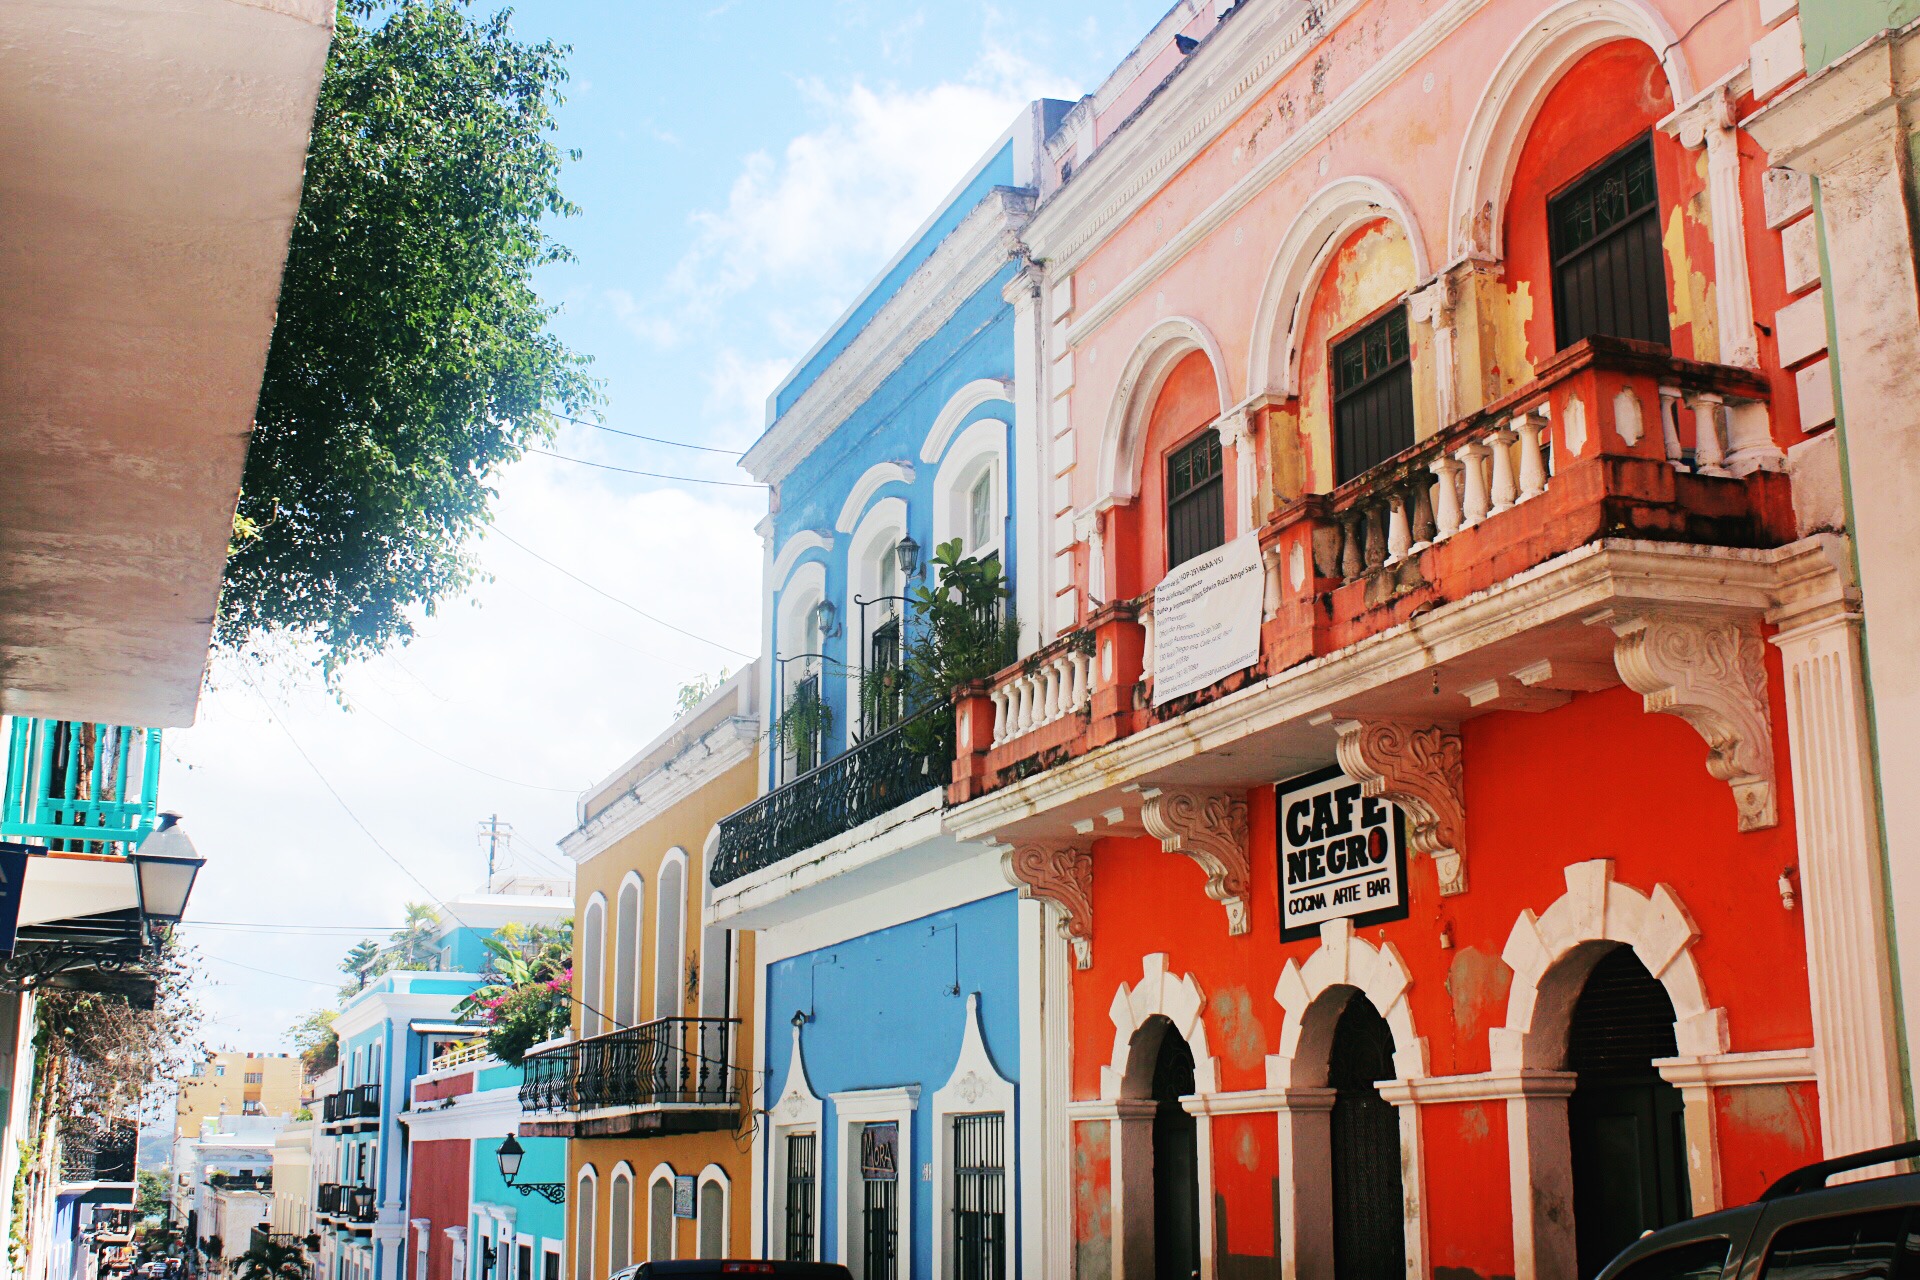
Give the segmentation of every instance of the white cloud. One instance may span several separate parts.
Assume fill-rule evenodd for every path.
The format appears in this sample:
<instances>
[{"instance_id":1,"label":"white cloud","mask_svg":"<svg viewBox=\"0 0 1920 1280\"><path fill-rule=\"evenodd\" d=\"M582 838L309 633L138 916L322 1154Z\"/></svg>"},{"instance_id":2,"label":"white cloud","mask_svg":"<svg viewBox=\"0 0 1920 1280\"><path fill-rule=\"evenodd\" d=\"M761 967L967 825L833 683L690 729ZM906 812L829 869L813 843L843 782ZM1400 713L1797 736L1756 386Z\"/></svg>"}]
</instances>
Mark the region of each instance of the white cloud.
<instances>
[{"instance_id":1,"label":"white cloud","mask_svg":"<svg viewBox=\"0 0 1920 1280\"><path fill-rule=\"evenodd\" d=\"M706 373L707 391L705 406L716 439L736 443L743 448L759 436L765 424L765 410L768 397L793 366L790 358L751 359L731 347L717 352Z\"/></svg>"},{"instance_id":2,"label":"white cloud","mask_svg":"<svg viewBox=\"0 0 1920 1280\"><path fill-rule=\"evenodd\" d=\"M694 214L699 239L672 272L672 287L698 311L760 284L799 284L830 291L842 304L918 228L1032 98L1062 91L1058 85L1004 46L990 44L970 79L914 90L872 86L857 80L837 89L816 81L801 82L802 94L826 118L823 127L794 137L778 155L761 150L745 157L724 208Z\"/></svg>"}]
</instances>

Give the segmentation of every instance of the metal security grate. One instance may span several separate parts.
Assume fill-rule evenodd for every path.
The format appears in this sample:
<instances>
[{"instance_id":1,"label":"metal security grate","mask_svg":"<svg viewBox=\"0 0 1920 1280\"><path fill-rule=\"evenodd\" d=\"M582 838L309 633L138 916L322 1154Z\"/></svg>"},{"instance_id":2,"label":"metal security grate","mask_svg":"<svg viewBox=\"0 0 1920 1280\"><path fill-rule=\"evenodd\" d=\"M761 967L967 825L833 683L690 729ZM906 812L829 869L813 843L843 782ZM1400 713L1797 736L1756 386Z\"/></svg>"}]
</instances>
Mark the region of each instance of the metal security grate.
<instances>
[{"instance_id":1,"label":"metal security grate","mask_svg":"<svg viewBox=\"0 0 1920 1280\"><path fill-rule=\"evenodd\" d=\"M1413 446L1415 433L1409 336L1404 307L1396 307L1333 347L1336 482L1343 483Z\"/></svg>"},{"instance_id":2,"label":"metal security grate","mask_svg":"<svg viewBox=\"0 0 1920 1280\"><path fill-rule=\"evenodd\" d=\"M894 1280L897 1274L898 1192L900 1127L896 1122L866 1123L861 1135L862 1212L861 1221L863 1280Z\"/></svg>"},{"instance_id":3,"label":"metal security grate","mask_svg":"<svg viewBox=\"0 0 1920 1280\"><path fill-rule=\"evenodd\" d=\"M1650 137L1640 139L1590 172L1549 203L1548 218L1553 271L1556 342L1562 350L1590 336L1601 335L1665 344L1671 341L1655 167Z\"/></svg>"},{"instance_id":4,"label":"metal security grate","mask_svg":"<svg viewBox=\"0 0 1920 1280\"><path fill-rule=\"evenodd\" d=\"M1225 540L1223 463L1221 442L1217 431L1210 429L1167 456L1167 562L1169 570L1222 544Z\"/></svg>"},{"instance_id":5,"label":"metal security grate","mask_svg":"<svg viewBox=\"0 0 1920 1280\"><path fill-rule=\"evenodd\" d=\"M811 1133L787 1135L786 1144L786 1248L783 1256L790 1260L813 1260L815 1245L814 1198L816 1179L816 1136Z\"/></svg>"},{"instance_id":6,"label":"metal security grate","mask_svg":"<svg viewBox=\"0 0 1920 1280\"><path fill-rule=\"evenodd\" d=\"M1653 1060L1677 1055L1674 1009L1665 988L1651 975L1631 948L1622 946L1609 953L1595 966L1576 1003L1569 1028L1567 1069L1582 1074L1654 1076Z\"/></svg>"},{"instance_id":7,"label":"metal security grate","mask_svg":"<svg viewBox=\"0 0 1920 1280\"><path fill-rule=\"evenodd\" d=\"M1005 1212L1004 1113L956 1115L952 1118L953 1184L952 1188L955 1250L955 1273L959 1280L1005 1280Z\"/></svg>"}]
</instances>

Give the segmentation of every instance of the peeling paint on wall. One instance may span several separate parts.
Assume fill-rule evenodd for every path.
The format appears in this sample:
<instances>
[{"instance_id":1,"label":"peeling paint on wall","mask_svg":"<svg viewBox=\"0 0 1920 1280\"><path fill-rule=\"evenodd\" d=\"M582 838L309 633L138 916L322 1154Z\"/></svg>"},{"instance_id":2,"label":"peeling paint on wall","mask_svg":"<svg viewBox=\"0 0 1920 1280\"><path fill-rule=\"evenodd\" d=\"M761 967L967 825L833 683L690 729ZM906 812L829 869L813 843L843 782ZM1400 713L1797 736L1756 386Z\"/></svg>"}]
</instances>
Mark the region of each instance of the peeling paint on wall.
<instances>
[{"instance_id":1,"label":"peeling paint on wall","mask_svg":"<svg viewBox=\"0 0 1920 1280\"><path fill-rule=\"evenodd\" d=\"M1211 1002L1213 1014L1220 1028L1226 1056L1231 1064L1242 1069L1251 1070L1261 1067L1268 1052L1267 1034L1264 1027L1255 1014L1252 1000L1245 987L1235 987L1214 993Z\"/></svg>"},{"instance_id":2,"label":"peeling paint on wall","mask_svg":"<svg viewBox=\"0 0 1920 1280\"><path fill-rule=\"evenodd\" d=\"M1457 951L1449 969L1446 984L1452 1003L1457 1041L1471 1041L1485 1035L1488 1029L1503 1024L1512 971L1500 957L1474 946L1466 946Z\"/></svg>"},{"instance_id":3,"label":"peeling paint on wall","mask_svg":"<svg viewBox=\"0 0 1920 1280\"><path fill-rule=\"evenodd\" d=\"M1099 1280L1112 1274L1111 1226L1111 1171L1110 1124L1106 1120L1075 1124L1072 1161L1075 1256L1075 1276L1080 1280Z\"/></svg>"},{"instance_id":4,"label":"peeling paint on wall","mask_svg":"<svg viewBox=\"0 0 1920 1280\"><path fill-rule=\"evenodd\" d=\"M1323 492L1336 486L1332 437L1331 344L1347 330L1412 289L1417 284L1411 243L1398 224L1382 217L1354 230L1333 254L1315 291L1300 351L1300 433L1309 467L1302 490ZM1424 351L1415 353L1415 387L1431 388L1431 378L1421 376L1427 359ZM1426 416L1432 415L1430 392L1415 399L1427 402ZM1427 424L1416 421L1417 432ZM1430 342L1420 345L1430 352Z\"/></svg>"},{"instance_id":5,"label":"peeling paint on wall","mask_svg":"<svg viewBox=\"0 0 1920 1280\"><path fill-rule=\"evenodd\" d=\"M1678 348L1684 327L1691 336L1693 359L1715 363L1719 357L1715 287L1702 272L1694 270L1688 223L1703 227L1704 197L1697 197L1671 209L1662 239L1672 291L1669 321Z\"/></svg>"}]
</instances>

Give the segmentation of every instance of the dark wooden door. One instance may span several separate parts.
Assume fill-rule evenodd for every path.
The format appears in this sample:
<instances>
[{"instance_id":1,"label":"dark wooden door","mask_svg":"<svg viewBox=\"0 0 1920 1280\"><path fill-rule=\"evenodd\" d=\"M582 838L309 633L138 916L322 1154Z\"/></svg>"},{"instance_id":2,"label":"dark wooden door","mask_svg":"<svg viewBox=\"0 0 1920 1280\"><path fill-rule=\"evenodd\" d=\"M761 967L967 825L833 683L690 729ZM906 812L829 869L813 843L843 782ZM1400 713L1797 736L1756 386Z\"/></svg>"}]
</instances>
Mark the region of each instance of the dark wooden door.
<instances>
[{"instance_id":1,"label":"dark wooden door","mask_svg":"<svg viewBox=\"0 0 1920 1280\"><path fill-rule=\"evenodd\" d=\"M1362 995L1353 996L1336 1025L1329 1070L1329 1084L1337 1091L1331 1116L1332 1188L1336 1280L1405 1280L1404 1203L1398 1118L1394 1107L1381 1097L1376 1083L1394 1077L1392 1032L1373 1004Z\"/></svg>"},{"instance_id":2,"label":"dark wooden door","mask_svg":"<svg viewBox=\"0 0 1920 1280\"><path fill-rule=\"evenodd\" d=\"M1334 432L1336 483L1344 483L1413 446L1415 429L1410 348L1405 307L1396 307L1335 345L1332 354L1334 381Z\"/></svg>"},{"instance_id":3,"label":"dark wooden door","mask_svg":"<svg viewBox=\"0 0 1920 1280\"><path fill-rule=\"evenodd\" d=\"M1166 1030L1155 1061L1152 1095L1158 1105L1153 1122L1153 1171L1156 1259L1155 1280L1192 1280L1199 1272L1199 1211L1196 1119L1180 1105L1180 1099L1195 1092L1194 1062L1189 1045L1172 1029Z\"/></svg>"},{"instance_id":4,"label":"dark wooden door","mask_svg":"<svg viewBox=\"0 0 1920 1280\"><path fill-rule=\"evenodd\" d=\"M1613 1256L1644 1232L1675 1223L1691 1215L1682 1101L1679 1090L1661 1079L1651 1062L1676 1055L1673 1008L1667 994L1629 947L1619 947L1597 965L1576 1004L1569 1032L1568 1066L1578 1077L1569 1105L1578 1268L1581 1277L1595 1276Z\"/></svg>"}]
</instances>

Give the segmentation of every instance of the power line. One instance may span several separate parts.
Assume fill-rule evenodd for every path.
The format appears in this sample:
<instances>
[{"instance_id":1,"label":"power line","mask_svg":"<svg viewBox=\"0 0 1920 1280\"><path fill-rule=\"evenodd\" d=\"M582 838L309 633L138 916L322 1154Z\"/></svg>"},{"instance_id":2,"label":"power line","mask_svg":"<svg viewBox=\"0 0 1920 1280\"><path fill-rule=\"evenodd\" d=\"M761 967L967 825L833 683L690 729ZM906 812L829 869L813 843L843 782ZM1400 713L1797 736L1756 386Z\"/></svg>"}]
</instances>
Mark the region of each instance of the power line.
<instances>
[{"instance_id":1,"label":"power line","mask_svg":"<svg viewBox=\"0 0 1920 1280\"><path fill-rule=\"evenodd\" d=\"M709 639L656 616L590 582L553 561L546 558L495 526L491 531L540 562L599 595L657 624L684 636L709 645L749 661L753 661L753 656L723 643Z\"/></svg>"},{"instance_id":2,"label":"power line","mask_svg":"<svg viewBox=\"0 0 1920 1280\"><path fill-rule=\"evenodd\" d=\"M530 448L528 452L593 468L680 483L706 484L711 486L761 489L766 487L756 482L739 482L678 475L624 467L591 461L537 448Z\"/></svg>"},{"instance_id":3,"label":"power line","mask_svg":"<svg viewBox=\"0 0 1920 1280\"><path fill-rule=\"evenodd\" d=\"M737 458L743 455L739 451L621 430L600 422L554 413L555 418L625 437L670 446L715 453Z\"/></svg>"},{"instance_id":4,"label":"power line","mask_svg":"<svg viewBox=\"0 0 1920 1280\"><path fill-rule=\"evenodd\" d=\"M206 957L235 967L259 974L331 989L342 984L331 981L324 981L287 974L250 965L208 952L202 951Z\"/></svg>"},{"instance_id":5,"label":"power line","mask_svg":"<svg viewBox=\"0 0 1920 1280\"><path fill-rule=\"evenodd\" d=\"M458 759L416 738L384 718L365 704L349 701L348 705L351 710L363 712L411 743L450 763L496 781L529 789L573 795L577 795L582 788L576 787L555 787L532 783L500 775Z\"/></svg>"},{"instance_id":6,"label":"power line","mask_svg":"<svg viewBox=\"0 0 1920 1280\"><path fill-rule=\"evenodd\" d=\"M279 728L315 776L340 807L374 846L428 895L431 901L463 927L470 927L422 880L381 842L331 783L296 738L282 716L275 714L273 706L243 670L241 680L267 709L270 721Z\"/></svg>"}]
</instances>

